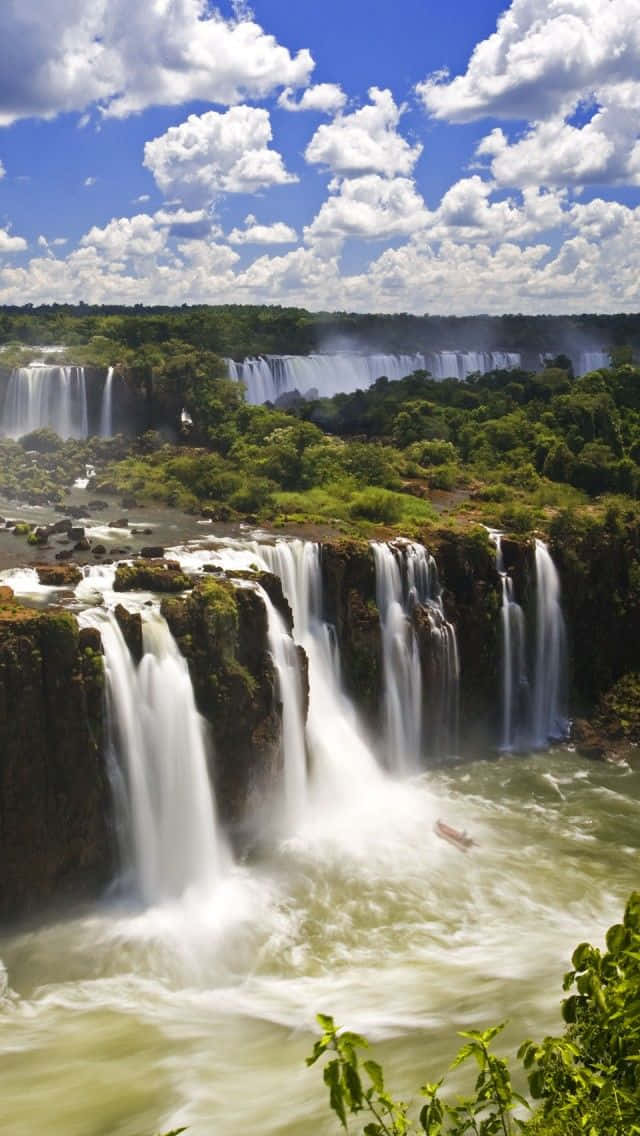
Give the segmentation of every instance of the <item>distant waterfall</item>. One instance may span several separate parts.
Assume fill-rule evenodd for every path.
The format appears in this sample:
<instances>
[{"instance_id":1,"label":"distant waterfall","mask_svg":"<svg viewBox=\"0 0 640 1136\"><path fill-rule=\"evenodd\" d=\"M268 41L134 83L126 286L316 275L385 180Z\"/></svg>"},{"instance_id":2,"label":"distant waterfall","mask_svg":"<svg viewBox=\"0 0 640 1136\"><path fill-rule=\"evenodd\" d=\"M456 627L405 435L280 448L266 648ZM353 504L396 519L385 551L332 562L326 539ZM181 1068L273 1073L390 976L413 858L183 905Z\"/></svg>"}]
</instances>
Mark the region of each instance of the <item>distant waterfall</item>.
<instances>
[{"instance_id":1,"label":"distant waterfall","mask_svg":"<svg viewBox=\"0 0 640 1136\"><path fill-rule=\"evenodd\" d=\"M114 372L114 367L110 366L107 371L102 397L100 419L99 433L101 437L111 437L113 433L112 391Z\"/></svg>"},{"instance_id":2,"label":"distant waterfall","mask_svg":"<svg viewBox=\"0 0 640 1136\"><path fill-rule=\"evenodd\" d=\"M17 438L40 428L49 427L63 438L84 438L88 436L88 417L86 385L84 368L75 366L51 366L43 364L35 364L15 369L10 377L0 418L0 431L11 437Z\"/></svg>"},{"instance_id":3,"label":"distant waterfall","mask_svg":"<svg viewBox=\"0 0 640 1136\"><path fill-rule=\"evenodd\" d=\"M356 799L364 781L371 781L379 776L378 765L365 740L355 710L341 688L340 659L334 631L323 619L322 578L319 544L300 540L278 541L275 545L257 544L253 545L256 559L280 578L284 592L293 612L295 641L305 649L308 658L310 695L306 732L310 754L311 774L310 792L324 801Z\"/></svg>"},{"instance_id":4,"label":"distant waterfall","mask_svg":"<svg viewBox=\"0 0 640 1136\"><path fill-rule=\"evenodd\" d=\"M444 616L435 561L422 545L399 541L392 544L374 543L372 547L376 568L377 602L381 621L384 691L385 757L391 769L399 773L417 769L427 748L438 754L452 754L457 742L459 660L455 630ZM428 621L433 674L425 675L414 620L418 607L425 613Z\"/></svg>"},{"instance_id":5,"label":"distant waterfall","mask_svg":"<svg viewBox=\"0 0 640 1136\"><path fill-rule=\"evenodd\" d=\"M611 366L610 353L607 351L597 350L599 351L584 351L580 353L575 371L576 376L579 377L585 374Z\"/></svg>"},{"instance_id":6,"label":"distant waterfall","mask_svg":"<svg viewBox=\"0 0 640 1136\"><path fill-rule=\"evenodd\" d=\"M144 657L136 668L114 615L103 610L92 609L81 613L80 624L99 629L104 647L107 684L108 742L125 782L127 802L126 815L121 825L124 831L124 855L131 858L138 891L145 902L152 903L179 897L191 889L203 892L213 889L227 861L227 851L216 830L215 810L208 774L204 723L196 709L189 671L164 619L153 611L143 621Z\"/></svg>"},{"instance_id":7,"label":"distant waterfall","mask_svg":"<svg viewBox=\"0 0 640 1136\"><path fill-rule=\"evenodd\" d=\"M566 706L566 631L561 607L559 578L547 547L542 541L536 540L535 552L536 614L533 652L528 652L526 618L523 609L515 600L513 582L504 567L501 534L493 531L490 536L496 545L496 567L501 579L502 601L500 616L502 635L502 728L500 748L505 751L545 748L552 741L566 738L568 729ZM529 679L530 672L534 675L533 686Z\"/></svg>"},{"instance_id":8,"label":"distant waterfall","mask_svg":"<svg viewBox=\"0 0 640 1136\"><path fill-rule=\"evenodd\" d=\"M385 376L391 381L402 379L417 370L428 370L437 381L449 378L462 380L472 373L518 368L522 362L519 353L496 352L458 352L450 351L412 354L360 354L348 352L302 356L288 355L270 355L248 358L239 363L229 359L227 363L229 377L246 385L248 402L256 404L275 400L282 394L296 390L305 396L312 392L319 397L330 397L339 393L348 393L371 386L379 378Z\"/></svg>"},{"instance_id":9,"label":"distant waterfall","mask_svg":"<svg viewBox=\"0 0 640 1136\"><path fill-rule=\"evenodd\" d=\"M566 705L566 629L561 606L559 577L548 548L541 540L536 540L535 551L536 573L536 646L535 679L532 706L532 739L535 747L545 746L549 741L565 738L569 729Z\"/></svg>"}]
</instances>

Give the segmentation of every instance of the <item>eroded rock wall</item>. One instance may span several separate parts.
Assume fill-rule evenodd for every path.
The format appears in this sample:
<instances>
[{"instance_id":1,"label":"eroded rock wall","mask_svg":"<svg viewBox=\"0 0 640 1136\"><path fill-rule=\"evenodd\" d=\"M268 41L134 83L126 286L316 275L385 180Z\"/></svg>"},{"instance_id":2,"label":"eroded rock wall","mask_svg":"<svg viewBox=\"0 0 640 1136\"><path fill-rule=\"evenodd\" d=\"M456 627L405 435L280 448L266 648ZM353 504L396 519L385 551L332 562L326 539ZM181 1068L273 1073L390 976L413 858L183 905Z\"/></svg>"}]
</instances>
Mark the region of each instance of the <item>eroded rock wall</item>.
<instances>
[{"instance_id":1,"label":"eroded rock wall","mask_svg":"<svg viewBox=\"0 0 640 1136\"><path fill-rule=\"evenodd\" d=\"M1 589L0 604L0 918L14 917L50 904L97 894L113 873L114 851L110 825L111 809L110 794L102 753L103 715L103 672L100 638L92 631L80 631L72 614L59 611L36 612L22 607L12 599L9 589Z\"/></svg>"}]
</instances>

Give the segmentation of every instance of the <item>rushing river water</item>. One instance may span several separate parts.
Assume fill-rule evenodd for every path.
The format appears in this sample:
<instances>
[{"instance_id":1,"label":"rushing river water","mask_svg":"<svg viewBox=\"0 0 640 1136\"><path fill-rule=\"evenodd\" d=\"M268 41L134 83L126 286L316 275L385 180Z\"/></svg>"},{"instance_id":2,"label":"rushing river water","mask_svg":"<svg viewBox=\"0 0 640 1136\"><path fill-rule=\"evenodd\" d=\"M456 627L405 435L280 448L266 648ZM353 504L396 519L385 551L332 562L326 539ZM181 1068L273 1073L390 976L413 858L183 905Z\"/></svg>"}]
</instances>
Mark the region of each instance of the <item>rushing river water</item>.
<instances>
[{"instance_id":1,"label":"rushing river water","mask_svg":"<svg viewBox=\"0 0 640 1136\"><path fill-rule=\"evenodd\" d=\"M314 1013L323 1011L374 1039L394 1089L409 1095L426 1079L435 1080L456 1048L455 1030L511 1019L504 1046L560 1028L561 978L574 945L586 938L600 939L636 882L640 837L640 774L557 752L528 759L507 757L430 774L412 781L377 780L340 808L307 815L302 829L280 845L261 848L252 861L228 869L211 893L187 894L181 901L142 910L111 901L83 915L0 939L6 978L0 976L0 1083L2 1130L14 1136L145 1136L187 1123L193 1136L237 1136L241 1133L297 1136L335 1132L319 1071L303 1065L312 1044ZM432 833L437 816L468 829L478 844L466 857Z\"/></svg>"}]
</instances>

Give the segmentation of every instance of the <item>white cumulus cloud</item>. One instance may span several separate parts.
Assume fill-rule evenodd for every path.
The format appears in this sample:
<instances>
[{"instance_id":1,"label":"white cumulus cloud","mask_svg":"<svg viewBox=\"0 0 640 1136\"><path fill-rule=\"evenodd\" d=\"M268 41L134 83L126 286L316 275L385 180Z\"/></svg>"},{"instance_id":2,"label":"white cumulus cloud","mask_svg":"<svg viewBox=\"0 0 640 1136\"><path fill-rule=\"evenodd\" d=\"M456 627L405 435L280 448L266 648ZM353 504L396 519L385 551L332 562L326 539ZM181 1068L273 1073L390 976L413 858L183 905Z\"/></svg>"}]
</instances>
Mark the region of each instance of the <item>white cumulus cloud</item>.
<instances>
[{"instance_id":1,"label":"white cumulus cloud","mask_svg":"<svg viewBox=\"0 0 640 1136\"><path fill-rule=\"evenodd\" d=\"M346 103L346 96L340 85L329 83L321 83L309 87L303 92L300 98L296 99L292 88L287 86L278 98L278 106L288 111L295 112L312 111L324 113L335 113L343 108Z\"/></svg>"},{"instance_id":2,"label":"white cumulus cloud","mask_svg":"<svg viewBox=\"0 0 640 1136\"><path fill-rule=\"evenodd\" d=\"M0 253L11 253L23 251L28 247L25 239L21 237L11 235L7 229L0 228Z\"/></svg>"},{"instance_id":3,"label":"white cumulus cloud","mask_svg":"<svg viewBox=\"0 0 640 1136\"><path fill-rule=\"evenodd\" d=\"M400 235L407 235L424 226L428 215L423 201L412 179L404 177L386 178L378 174L369 174L361 177L337 180L329 187L334 191L323 204L312 222L305 230L305 239L310 242L319 241L341 241L348 237L357 237L367 239L387 239Z\"/></svg>"},{"instance_id":4,"label":"white cumulus cloud","mask_svg":"<svg viewBox=\"0 0 640 1136\"><path fill-rule=\"evenodd\" d=\"M287 171L281 155L269 147L272 136L269 112L264 109L238 105L223 113L210 111L198 116L194 114L178 126L169 128L166 133L145 143L144 165L150 170L163 194L177 197L191 204L210 202L218 193L251 193L264 187L294 182L299 180Z\"/></svg>"},{"instance_id":5,"label":"white cumulus cloud","mask_svg":"<svg viewBox=\"0 0 640 1136\"><path fill-rule=\"evenodd\" d=\"M153 105L177 105L197 99L231 105L248 98L261 98L281 87L306 87L315 63L306 48L294 55L239 8L232 19L226 19L205 0L124 0L84 0L10 0L0 6L0 125L30 116L51 117L63 111L80 111L97 102L106 114L122 117Z\"/></svg>"},{"instance_id":6,"label":"white cumulus cloud","mask_svg":"<svg viewBox=\"0 0 640 1136\"><path fill-rule=\"evenodd\" d=\"M283 222L275 222L271 224L260 224L252 213L245 218L245 229L236 228L230 233L228 239L231 244L258 244L269 245L295 243L299 239L295 229Z\"/></svg>"},{"instance_id":7,"label":"white cumulus cloud","mask_svg":"<svg viewBox=\"0 0 640 1136\"><path fill-rule=\"evenodd\" d=\"M349 114L338 114L332 123L320 125L305 150L306 160L312 164L321 164L337 174L355 176L374 173L390 177L410 174L422 151L420 143L412 146L396 131L403 111L396 104L390 91L372 87L369 92L370 103Z\"/></svg>"}]
</instances>

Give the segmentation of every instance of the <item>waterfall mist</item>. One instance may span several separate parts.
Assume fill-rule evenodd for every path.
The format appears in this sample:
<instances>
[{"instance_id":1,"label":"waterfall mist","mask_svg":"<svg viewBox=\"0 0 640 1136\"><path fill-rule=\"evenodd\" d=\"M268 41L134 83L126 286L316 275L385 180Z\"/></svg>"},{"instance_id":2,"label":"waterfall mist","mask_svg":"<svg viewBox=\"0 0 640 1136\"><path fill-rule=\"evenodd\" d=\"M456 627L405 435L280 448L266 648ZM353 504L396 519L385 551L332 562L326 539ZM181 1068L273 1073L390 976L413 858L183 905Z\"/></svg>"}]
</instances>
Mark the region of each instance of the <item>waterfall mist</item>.
<instances>
[{"instance_id":1,"label":"waterfall mist","mask_svg":"<svg viewBox=\"0 0 640 1136\"><path fill-rule=\"evenodd\" d=\"M43 364L33 364L26 367L15 368L11 373L0 418L0 431L11 437L17 438L37 429L49 427L63 438L84 438L88 436L88 417L86 384L84 368L75 366L51 366Z\"/></svg>"}]
</instances>

